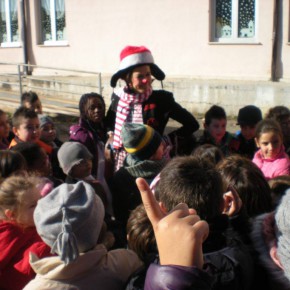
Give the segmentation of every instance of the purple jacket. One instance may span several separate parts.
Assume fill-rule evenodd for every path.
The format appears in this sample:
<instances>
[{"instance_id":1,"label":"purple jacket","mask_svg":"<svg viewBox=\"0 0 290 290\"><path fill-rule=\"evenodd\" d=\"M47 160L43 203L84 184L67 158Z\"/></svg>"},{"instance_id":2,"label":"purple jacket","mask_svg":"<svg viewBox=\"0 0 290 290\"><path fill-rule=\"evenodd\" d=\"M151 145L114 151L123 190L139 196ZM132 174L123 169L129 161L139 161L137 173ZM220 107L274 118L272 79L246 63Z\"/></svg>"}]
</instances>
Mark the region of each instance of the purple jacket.
<instances>
[{"instance_id":1,"label":"purple jacket","mask_svg":"<svg viewBox=\"0 0 290 290\"><path fill-rule=\"evenodd\" d=\"M100 142L102 134L100 134L104 132L99 132L93 129L86 120L85 120L81 118L79 120L79 124L70 126L70 135L69 140L72 141L76 141L82 144L87 147L87 148L93 156L93 162L92 175L97 176L98 153L97 147L97 143Z\"/></svg>"},{"instance_id":2,"label":"purple jacket","mask_svg":"<svg viewBox=\"0 0 290 290\"><path fill-rule=\"evenodd\" d=\"M283 145L280 152L275 159L266 159L262 156L261 149L256 152L252 161L260 168L267 180L275 177L278 176L285 175L289 175L290 173L290 161L288 155L285 153Z\"/></svg>"},{"instance_id":3,"label":"purple jacket","mask_svg":"<svg viewBox=\"0 0 290 290\"><path fill-rule=\"evenodd\" d=\"M204 270L201 270L195 267L185 267L181 266L169 265L163 266L155 264L151 264L147 272L144 290L163 290L167 289L176 290L197 289L202 290L210 290L213 282L213 277Z\"/></svg>"}]
</instances>

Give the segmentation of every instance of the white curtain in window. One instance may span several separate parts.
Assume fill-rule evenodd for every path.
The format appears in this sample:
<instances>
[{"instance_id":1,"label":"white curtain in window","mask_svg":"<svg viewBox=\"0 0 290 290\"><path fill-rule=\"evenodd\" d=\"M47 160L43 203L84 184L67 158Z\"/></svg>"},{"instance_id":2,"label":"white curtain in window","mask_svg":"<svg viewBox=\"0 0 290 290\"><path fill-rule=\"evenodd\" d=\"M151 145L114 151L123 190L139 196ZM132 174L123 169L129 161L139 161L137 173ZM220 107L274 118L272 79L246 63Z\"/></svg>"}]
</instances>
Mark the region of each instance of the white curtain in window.
<instances>
[{"instance_id":1,"label":"white curtain in window","mask_svg":"<svg viewBox=\"0 0 290 290\"><path fill-rule=\"evenodd\" d=\"M17 8L17 0L10 0L10 10L11 20L16 20L18 19Z\"/></svg>"},{"instance_id":2,"label":"white curtain in window","mask_svg":"<svg viewBox=\"0 0 290 290\"><path fill-rule=\"evenodd\" d=\"M56 18L59 19L63 18L65 13L65 5L64 0L55 0L56 14Z\"/></svg>"},{"instance_id":3,"label":"white curtain in window","mask_svg":"<svg viewBox=\"0 0 290 290\"><path fill-rule=\"evenodd\" d=\"M50 0L41 0L41 4L42 8L44 8L46 10L46 14L49 15L50 15Z\"/></svg>"},{"instance_id":4,"label":"white curtain in window","mask_svg":"<svg viewBox=\"0 0 290 290\"><path fill-rule=\"evenodd\" d=\"M0 0L0 7L1 19L2 21L6 19L6 11L5 0Z\"/></svg>"}]
</instances>

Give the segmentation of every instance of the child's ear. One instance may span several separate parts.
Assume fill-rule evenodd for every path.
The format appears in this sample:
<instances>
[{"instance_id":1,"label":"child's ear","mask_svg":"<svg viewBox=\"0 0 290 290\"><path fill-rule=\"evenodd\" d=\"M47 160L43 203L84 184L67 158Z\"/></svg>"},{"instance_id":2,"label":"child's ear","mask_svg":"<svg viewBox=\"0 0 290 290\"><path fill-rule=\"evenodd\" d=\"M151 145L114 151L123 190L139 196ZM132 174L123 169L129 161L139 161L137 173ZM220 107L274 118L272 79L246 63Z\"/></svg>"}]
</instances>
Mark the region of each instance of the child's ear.
<instances>
[{"instance_id":1,"label":"child's ear","mask_svg":"<svg viewBox=\"0 0 290 290\"><path fill-rule=\"evenodd\" d=\"M271 247L270 250L270 254L271 258L276 265L283 270L284 270L284 269L281 263L277 254L277 247L275 246L273 247Z\"/></svg>"},{"instance_id":2,"label":"child's ear","mask_svg":"<svg viewBox=\"0 0 290 290\"><path fill-rule=\"evenodd\" d=\"M163 213L167 214L168 212L167 208L164 206L163 202L159 202L160 209L161 209Z\"/></svg>"},{"instance_id":3,"label":"child's ear","mask_svg":"<svg viewBox=\"0 0 290 290\"><path fill-rule=\"evenodd\" d=\"M15 219L15 215L13 211L9 209L6 209L4 212L5 216L10 220L14 220Z\"/></svg>"},{"instance_id":4,"label":"child's ear","mask_svg":"<svg viewBox=\"0 0 290 290\"><path fill-rule=\"evenodd\" d=\"M258 148L260 148L260 146L257 138L255 138L255 143Z\"/></svg>"},{"instance_id":5,"label":"child's ear","mask_svg":"<svg viewBox=\"0 0 290 290\"><path fill-rule=\"evenodd\" d=\"M237 192L233 190L234 191L229 191L223 194L224 205L223 208L222 213L227 215L229 216L233 216L237 214L240 210L242 206L242 202Z\"/></svg>"},{"instance_id":6,"label":"child's ear","mask_svg":"<svg viewBox=\"0 0 290 290\"><path fill-rule=\"evenodd\" d=\"M223 202L224 200L223 207L223 213L227 214L229 211L231 207L233 200L232 192L230 191L229 191L223 194Z\"/></svg>"},{"instance_id":7,"label":"child's ear","mask_svg":"<svg viewBox=\"0 0 290 290\"><path fill-rule=\"evenodd\" d=\"M12 130L15 135L18 136L18 129L16 127L12 127Z\"/></svg>"}]
</instances>

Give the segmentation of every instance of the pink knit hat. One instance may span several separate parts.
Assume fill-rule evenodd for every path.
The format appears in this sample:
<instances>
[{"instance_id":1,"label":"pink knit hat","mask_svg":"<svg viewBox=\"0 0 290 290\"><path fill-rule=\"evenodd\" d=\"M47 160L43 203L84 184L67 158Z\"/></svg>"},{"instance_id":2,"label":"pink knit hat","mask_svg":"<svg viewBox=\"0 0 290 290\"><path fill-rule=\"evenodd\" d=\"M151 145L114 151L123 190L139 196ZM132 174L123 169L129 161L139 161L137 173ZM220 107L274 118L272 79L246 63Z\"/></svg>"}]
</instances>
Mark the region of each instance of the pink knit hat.
<instances>
[{"instance_id":1,"label":"pink knit hat","mask_svg":"<svg viewBox=\"0 0 290 290\"><path fill-rule=\"evenodd\" d=\"M132 70L136 67L143 65L150 65L152 75L158 80L162 81L165 77L164 73L155 63L154 65L154 60L150 50L144 46L127 46L120 52L120 61L119 70L112 76L111 81L111 87L115 87L117 82L119 78L124 78L126 74Z\"/></svg>"}]
</instances>

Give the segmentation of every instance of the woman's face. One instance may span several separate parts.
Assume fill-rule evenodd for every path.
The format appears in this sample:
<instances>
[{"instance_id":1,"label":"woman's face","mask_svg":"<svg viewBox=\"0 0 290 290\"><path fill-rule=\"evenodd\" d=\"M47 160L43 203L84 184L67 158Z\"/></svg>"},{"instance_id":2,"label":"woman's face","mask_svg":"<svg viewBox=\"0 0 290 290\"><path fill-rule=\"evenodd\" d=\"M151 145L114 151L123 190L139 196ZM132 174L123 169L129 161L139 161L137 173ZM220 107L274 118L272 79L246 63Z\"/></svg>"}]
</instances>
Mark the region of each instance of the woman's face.
<instances>
[{"instance_id":1,"label":"woman's face","mask_svg":"<svg viewBox=\"0 0 290 290\"><path fill-rule=\"evenodd\" d=\"M104 117L105 113L105 108L104 104L102 100L96 97L92 97L94 98L89 98L87 103L86 106L86 115L89 121L93 122L94 123L101 123Z\"/></svg>"},{"instance_id":2,"label":"woman's face","mask_svg":"<svg viewBox=\"0 0 290 290\"><path fill-rule=\"evenodd\" d=\"M131 89L137 93L143 93L150 89L152 84L152 78L151 73L150 66L146 65L138 67L136 67L132 72L130 80L129 79L128 84L130 88Z\"/></svg>"}]
</instances>

